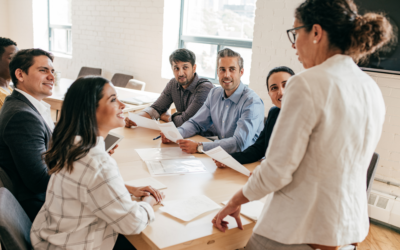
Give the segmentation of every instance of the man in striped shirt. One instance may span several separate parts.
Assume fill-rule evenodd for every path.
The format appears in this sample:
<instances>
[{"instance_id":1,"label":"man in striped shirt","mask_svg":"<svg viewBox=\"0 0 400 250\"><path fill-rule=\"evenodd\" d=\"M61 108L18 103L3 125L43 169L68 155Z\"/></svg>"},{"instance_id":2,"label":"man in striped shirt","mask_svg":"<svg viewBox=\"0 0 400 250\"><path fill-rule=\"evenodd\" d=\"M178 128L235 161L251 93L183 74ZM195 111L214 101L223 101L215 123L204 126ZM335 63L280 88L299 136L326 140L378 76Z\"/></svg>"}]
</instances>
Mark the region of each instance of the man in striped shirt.
<instances>
[{"instance_id":1,"label":"man in striped shirt","mask_svg":"<svg viewBox=\"0 0 400 250\"><path fill-rule=\"evenodd\" d=\"M154 104L142 111L139 115L151 119L160 119L166 122L173 122L178 127L195 115L202 106L206 99L210 90L215 86L207 79L201 78L196 74L195 54L191 51L187 49L176 49L170 56L169 60L175 77L171 79L159 97ZM167 112L173 102L177 110L178 111L171 115ZM137 126L134 122L126 118L126 127ZM213 127L209 129L209 135L213 135Z\"/></svg>"}]
</instances>

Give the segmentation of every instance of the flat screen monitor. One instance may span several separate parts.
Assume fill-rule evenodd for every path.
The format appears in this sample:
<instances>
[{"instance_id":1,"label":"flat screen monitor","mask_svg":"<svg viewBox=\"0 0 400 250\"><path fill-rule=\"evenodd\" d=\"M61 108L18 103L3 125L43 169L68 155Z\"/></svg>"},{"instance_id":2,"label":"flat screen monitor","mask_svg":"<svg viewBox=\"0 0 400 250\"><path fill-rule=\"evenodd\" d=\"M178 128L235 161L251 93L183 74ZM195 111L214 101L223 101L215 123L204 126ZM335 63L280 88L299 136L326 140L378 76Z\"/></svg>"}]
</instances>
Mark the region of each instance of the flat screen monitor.
<instances>
[{"instance_id":1,"label":"flat screen monitor","mask_svg":"<svg viewBox=\"0 0 400 250\"><path fill-rule=\"evenodd\" d=\"M396 39L391 43L372 55L368 60L364 62L360 62L359 65L363 70L367 71L380 72L394 74L400 74L400 43L399 45L400 38L399 34L400 16L400 0L354 0L359 9L358 10L359 14L363 15L367 12L384 13L389 19L394 29L394 34Z\"/></svg>"}]
</instances>

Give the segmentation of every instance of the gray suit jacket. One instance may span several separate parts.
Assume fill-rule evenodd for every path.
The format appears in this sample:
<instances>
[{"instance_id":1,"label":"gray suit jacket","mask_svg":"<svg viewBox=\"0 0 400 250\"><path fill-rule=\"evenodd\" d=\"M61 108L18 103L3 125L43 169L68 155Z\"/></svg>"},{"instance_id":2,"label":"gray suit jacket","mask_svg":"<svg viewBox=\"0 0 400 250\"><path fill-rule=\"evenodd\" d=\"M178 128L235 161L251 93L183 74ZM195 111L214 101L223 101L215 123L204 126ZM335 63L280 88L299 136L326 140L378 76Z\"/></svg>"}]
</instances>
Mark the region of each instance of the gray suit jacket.
<instances>
[{"instance_id":1,"label":"gray suit jacket","mask_svg":"<svg viewBox=\"0 0 400 250\"><path fill-rule=\"evenodd\" d=\"M51 135L51 131L38 111L26 97L17 91L13 91L11 95L7 97L2 108L0 110L0 166L8 175L13 183L17 200L20 202L27 200L38 200L44 202L48 182L50 177L46 166L42 158L42 154L47 150L48 145Z\"/></svg>"}]
</instances>

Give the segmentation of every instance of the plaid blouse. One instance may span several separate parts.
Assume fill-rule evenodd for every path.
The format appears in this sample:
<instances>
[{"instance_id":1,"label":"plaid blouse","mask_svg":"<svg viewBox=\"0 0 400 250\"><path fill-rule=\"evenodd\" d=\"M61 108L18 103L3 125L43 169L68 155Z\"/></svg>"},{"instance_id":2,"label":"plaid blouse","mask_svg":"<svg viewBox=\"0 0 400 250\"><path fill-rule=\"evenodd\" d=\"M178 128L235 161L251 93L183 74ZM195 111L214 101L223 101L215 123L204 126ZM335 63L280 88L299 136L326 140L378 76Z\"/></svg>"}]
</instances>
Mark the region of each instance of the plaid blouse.
<instances>
[{"instance_id":1,"label":"plaid blouse","mask_svg":"<svg viewBox=\"0 0 400 250\"><path fill-rule=\"evenodd\" d=\"M154 213L152 208L148 203L132 201L131 196L125 186L115 160L106 153L103 137L98 137L97 145L83 158L75 162L73 172L69 173L64 169L58 173L51 176L47 190L45 203L33 223L31 231L31 241L34 249L72 249L76 250L83 249L99 249L103 250L112 249L119 234L129 235L138 234L146 227L148 223L154 220ZM76 142L81 138L77 137Z\"/></svg>"}]
</instances>

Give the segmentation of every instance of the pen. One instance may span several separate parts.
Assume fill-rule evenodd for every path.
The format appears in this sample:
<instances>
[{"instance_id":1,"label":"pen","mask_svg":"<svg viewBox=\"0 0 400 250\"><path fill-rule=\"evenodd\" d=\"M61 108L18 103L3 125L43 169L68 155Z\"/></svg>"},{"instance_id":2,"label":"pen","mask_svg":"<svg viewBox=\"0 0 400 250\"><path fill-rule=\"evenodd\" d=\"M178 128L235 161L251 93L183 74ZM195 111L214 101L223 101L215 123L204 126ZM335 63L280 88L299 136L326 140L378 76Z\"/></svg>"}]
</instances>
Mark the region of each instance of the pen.
<instances>
[{"instance_id":1,"label":"pen","mask_svg":"<svg viewBox=\"0 0 400 250\"><path fill-rule=\"evenodd\" d=\"M161 138L161 135L155 138L153 138L153 140L157 140L157 139Z\"/></svg>"}]
</instances>

